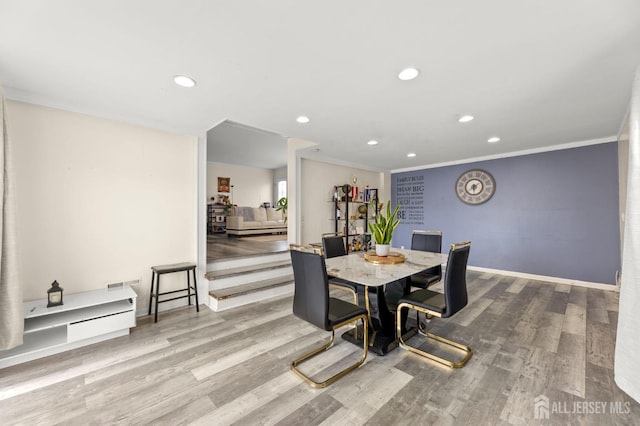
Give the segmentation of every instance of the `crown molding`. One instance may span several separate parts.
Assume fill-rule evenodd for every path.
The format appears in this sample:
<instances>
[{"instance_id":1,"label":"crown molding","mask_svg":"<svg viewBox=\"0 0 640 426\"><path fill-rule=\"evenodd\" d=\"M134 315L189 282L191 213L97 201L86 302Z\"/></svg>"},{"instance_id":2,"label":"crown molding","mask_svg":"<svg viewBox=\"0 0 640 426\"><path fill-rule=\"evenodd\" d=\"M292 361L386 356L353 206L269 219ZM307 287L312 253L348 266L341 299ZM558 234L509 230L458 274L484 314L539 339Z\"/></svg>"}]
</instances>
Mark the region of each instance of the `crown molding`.
<instances>
[{"instance_id":1,"label":"crown molding","mask_svg":"<svg viewBox=\"0 0 640 426\"><path fill-rule=\"evenodd\" d=\"M400 169L391 170L390 173L398 173L429 169L457 165L506 158L535 154L568 149L600 144L607 143L617 142L617 136L611 136L608 137L583 141L569 143L545 147L531 149L491 155L439 163Z\"/></svg>"}]
</instances>

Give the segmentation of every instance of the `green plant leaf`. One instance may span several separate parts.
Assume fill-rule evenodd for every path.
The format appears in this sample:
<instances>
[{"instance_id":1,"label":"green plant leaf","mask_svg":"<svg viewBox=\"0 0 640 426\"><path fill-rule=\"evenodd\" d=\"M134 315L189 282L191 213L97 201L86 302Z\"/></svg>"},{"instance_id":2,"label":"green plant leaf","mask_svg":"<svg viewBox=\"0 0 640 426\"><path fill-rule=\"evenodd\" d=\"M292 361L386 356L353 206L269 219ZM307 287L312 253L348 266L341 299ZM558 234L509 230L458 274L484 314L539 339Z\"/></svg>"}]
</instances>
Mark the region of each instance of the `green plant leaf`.
<instances>
[{"instance_id":1,"label":"green plant leaf","mask_svg":"<svg viewBox=\"0 0 640 426\"><path fill-rule=\"evenodd\" d=\"M396 229L400 222L397 216L401 205L396 205L395 209L391 212L391 206L389 201L386 208L386 217L382 211L375 217L375 223L370 224L370 228L373 234L374 241L378 244L390 244L394 230Z\"/></svg>"},{"instance_id":2,"label":"green plant leaf","mask_svg":"<svg viewBox=\"0 0 640 426\"><path fill-rule=\"evenodd\" d=\"M288 198L286 197L282 197L277 201L276 206L276 211L282 211L284 218L284 222L287 223Z\"/></svg>"}]
</instances>

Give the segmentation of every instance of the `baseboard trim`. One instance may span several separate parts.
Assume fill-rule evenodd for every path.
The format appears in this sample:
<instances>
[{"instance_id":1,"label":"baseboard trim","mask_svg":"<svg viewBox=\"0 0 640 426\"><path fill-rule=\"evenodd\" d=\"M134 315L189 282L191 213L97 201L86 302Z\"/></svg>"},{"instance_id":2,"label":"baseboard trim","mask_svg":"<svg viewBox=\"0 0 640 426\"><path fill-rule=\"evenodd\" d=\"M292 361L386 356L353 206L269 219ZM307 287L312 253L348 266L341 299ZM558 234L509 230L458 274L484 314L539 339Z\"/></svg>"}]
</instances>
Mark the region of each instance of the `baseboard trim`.
<instances>
[{"instance_id":1,"label":"baseboard trim","mask_svg":"<svg viewBox=\"0 0 640 426\"><path fill-rule=\"evenodd\" d=\"M545 282L554 283L566 284L574 286L584 287L619 292L619 286L615 284L610 284L590 282L570 279L555 277L532 274L513 271L501 270L468 265L466 269L477 271L522 278L532 279Z\"/></svg>"}]
</instances>

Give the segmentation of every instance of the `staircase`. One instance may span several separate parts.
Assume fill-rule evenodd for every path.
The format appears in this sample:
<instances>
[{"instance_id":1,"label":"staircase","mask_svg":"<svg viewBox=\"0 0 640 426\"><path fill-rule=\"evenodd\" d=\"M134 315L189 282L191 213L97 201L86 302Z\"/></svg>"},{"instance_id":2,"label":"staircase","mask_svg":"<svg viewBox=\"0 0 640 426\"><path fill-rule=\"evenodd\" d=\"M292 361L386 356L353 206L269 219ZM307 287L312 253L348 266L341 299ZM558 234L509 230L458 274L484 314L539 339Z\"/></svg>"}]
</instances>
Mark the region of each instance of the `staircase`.
<instances>
[{"instance_id":1,"label":"staircase","mask_svg":"<svg viewBox=\"0 0 640 426\"><path fill-rule=\"evenodd\" d=\"M207 264L207 272L205 276L209 283L209 307L217 312L244 305L277 296L293 294L293 274L289 251L221 260Z\"/></svg>"}]
</instances>

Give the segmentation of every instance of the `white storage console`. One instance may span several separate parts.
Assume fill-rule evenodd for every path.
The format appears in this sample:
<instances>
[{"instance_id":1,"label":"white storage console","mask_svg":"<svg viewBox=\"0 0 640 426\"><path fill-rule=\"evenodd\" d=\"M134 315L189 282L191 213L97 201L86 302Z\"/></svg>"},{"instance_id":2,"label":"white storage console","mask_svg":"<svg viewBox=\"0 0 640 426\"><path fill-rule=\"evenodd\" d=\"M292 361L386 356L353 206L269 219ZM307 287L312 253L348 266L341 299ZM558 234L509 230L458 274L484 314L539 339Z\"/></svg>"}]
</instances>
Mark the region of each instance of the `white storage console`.
<instances>
[{"instance_id":1,"label":"white storage console","mask_svg":"<svg viewBox=\"0 0 640 426\"><path fill-rule=\"evenodd\" d=\"M5 351L0 351L0 368L17 364L97 342L128 334L130 327L135 327L136 293L129 286L115 289L107 289L64 295L64 305L48 308L46 299L24 302L24 342L21 346Z\"/></svg>"}]
</instances>

